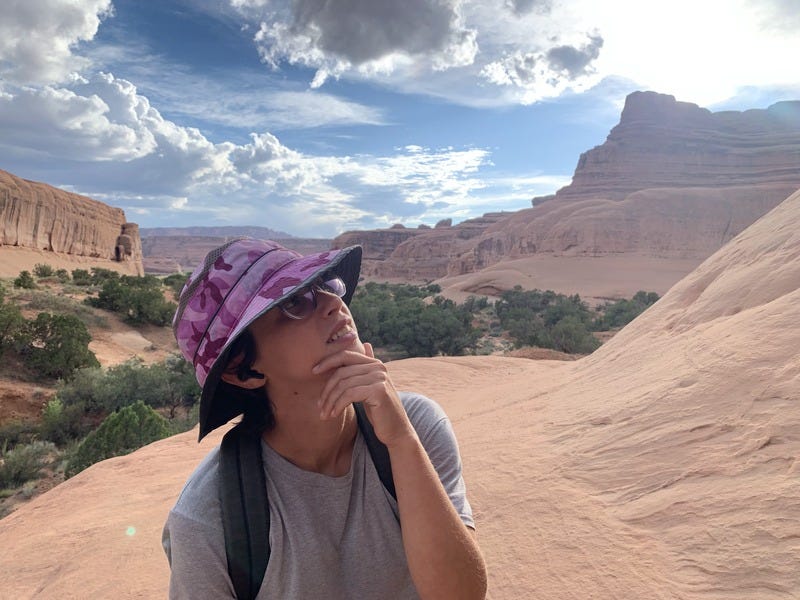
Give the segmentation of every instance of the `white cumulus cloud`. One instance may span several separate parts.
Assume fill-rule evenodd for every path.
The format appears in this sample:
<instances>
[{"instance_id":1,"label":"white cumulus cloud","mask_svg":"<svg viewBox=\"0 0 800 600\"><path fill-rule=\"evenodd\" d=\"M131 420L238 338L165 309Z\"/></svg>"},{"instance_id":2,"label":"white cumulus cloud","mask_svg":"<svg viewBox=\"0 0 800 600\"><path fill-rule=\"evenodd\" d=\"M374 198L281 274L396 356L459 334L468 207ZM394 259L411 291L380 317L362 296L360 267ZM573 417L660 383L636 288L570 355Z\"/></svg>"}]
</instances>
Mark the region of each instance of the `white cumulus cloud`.
<instances>
[{"instance_id":1,"label":"white cumulus cloud","mask_svg":"<svg viewBox=\"0 0 800 600\"><path fill-rule=\"evenodd\" d=\"M4 0L0 14L0 76L9 81L20 84L39 84L65 81L89 64L86 59L73 53L73 49L81 42L93 39L102 19L112 14L111 0Z\"/></svg>"}]
</instances>

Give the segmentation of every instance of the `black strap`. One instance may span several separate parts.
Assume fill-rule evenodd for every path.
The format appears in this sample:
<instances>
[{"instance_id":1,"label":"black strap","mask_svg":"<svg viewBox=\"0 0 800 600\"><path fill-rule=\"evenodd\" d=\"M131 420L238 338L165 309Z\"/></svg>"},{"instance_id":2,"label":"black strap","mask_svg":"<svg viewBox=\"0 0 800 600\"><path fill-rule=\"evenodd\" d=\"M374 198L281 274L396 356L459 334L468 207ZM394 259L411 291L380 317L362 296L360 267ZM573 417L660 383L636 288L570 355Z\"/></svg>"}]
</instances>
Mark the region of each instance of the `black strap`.
<instances>
[{"instance_id":1,"label":"black strap","mask_svg":"<svg viewBox=\"0 0 800 600\"><path fill-rule=\"evenodd\" d=\"M221 463L220 496L228 569L238 600L251 600L256 598L264 576L270 553L269 540L269 514L265 475L262 461L260 436L241 432L237 426L226 434L221 445Z\"/></svg>"},{"instance_id":2,"label":"black strap","mask_svg":"<svg viewBox=\"0 0 800 600\"><path fill-rule=\"evenodd\" d=\"M223 438L220 454L220 498L228 569L238 600L252 600L256 598L265 574L270 553L269 540L269 511L265 475L262 458L261 436L241 431L239 427L234 427ZM377 437L361 403L354 403L358 424L381 482L395 500L396 495L388 449Z\"/></svg>"},{"instance_id":3,"label":"black strap","mask_svg":"<svg viewBox=\"0 0 800 600\"><path fill-rule=\"evenodd\" d=\"M377 437L371 424L366 414L366 410L361 402L353 404L356 413L358 424L380 479L383 485L396 501L396 494L391 465L388 449Z\"/></svg>"}]
</instances>

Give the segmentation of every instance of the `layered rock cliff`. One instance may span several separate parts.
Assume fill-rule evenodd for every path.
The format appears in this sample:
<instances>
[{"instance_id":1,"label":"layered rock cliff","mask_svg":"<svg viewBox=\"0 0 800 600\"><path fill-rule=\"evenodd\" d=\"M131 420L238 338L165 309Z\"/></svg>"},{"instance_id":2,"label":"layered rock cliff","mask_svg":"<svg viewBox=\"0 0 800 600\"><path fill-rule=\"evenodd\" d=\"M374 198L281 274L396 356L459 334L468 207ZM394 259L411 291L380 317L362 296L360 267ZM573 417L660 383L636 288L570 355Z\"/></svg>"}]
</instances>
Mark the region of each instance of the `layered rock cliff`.
<instances>
[{"instance_id":1,"label":"layered rock cliff","mask_svg":"<svg viewBox=\"0 0 800 600\"><path fill-rule=\"evenodd\" d=\"M416 229L410 229L395 227L389 229L345 232L333 240L333 248L342 248L354 244L362 245L364 252L362 271L364 275L390 279L397 278L408 280L430 280L440 277L447 272L449 262L460 255L470 247L469 241L483 233L491 225L507 217L508 213L490 213L478 218L468 220L451 227L450 219L441 221L433 229L423 226Z\"/></svg>"},{"instance_id":2,"label":"layered rock cliff","mask_svg":"<svg viewBox=\"0 0 800 600\"><path fill-rule=\"evenodd\" d=\"M628 96L619 124L612 129L605 143L581 155L571 184L559 190L554 196L533 199L533 208L468 225L471 234L463 238L455 234L464 223L446 231L425 231L395 246L388 257L370 267L373 274L387 278L428 279L472 273L505 260L546 255L590 257L633 254L660 259L704 259L800 187L800 101L781 102L762 110L711 112L693 104L676 101L673 96L638 91ZM382 232L368 232L373 238Z\"/></svg>"},{"instance_id":3,"label":"layered rock cliff","mask_svg":"<svg viewBox=\"0 0 800 600\"><path fill-rule=\"evenodd\" d=\"M138 225L127 222L123 211L83 196L58 189L46 184L24 180L0 169L0 249L5 246L57 253L62 255L122 263L127 263L131 272L142 273L142 251Z\"/></svg>"},{"instance_id":4,"label":"layered rock cliff","mask_svg":"<svg viewBox=\"0 0 800 600\"><path fill-rule=\"evenodd\" d=\"M638 190L668 187L708 187L772 184L782 183L797 186L800 172L800 101L780 102L764 110L728 111L713 113L692 103L676 101L673 96L648 92L634 92L627 97L619 124L612 129L605 142L580 156L571 184L558 191L555 198L598 198L621 199Z\"/></svg>"}]
</instances>

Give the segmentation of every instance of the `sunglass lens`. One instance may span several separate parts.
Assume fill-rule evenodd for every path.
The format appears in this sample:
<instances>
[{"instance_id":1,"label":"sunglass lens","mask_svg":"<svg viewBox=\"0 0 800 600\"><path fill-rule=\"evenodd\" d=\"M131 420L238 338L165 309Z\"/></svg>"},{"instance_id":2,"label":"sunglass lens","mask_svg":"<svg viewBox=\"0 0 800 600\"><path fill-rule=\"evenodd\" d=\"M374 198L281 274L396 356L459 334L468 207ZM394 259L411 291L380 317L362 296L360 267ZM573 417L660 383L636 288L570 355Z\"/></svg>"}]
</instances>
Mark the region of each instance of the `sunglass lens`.
<instances>
[{"instance_id":1,"label":"sunglass lens","mask_svg":"<svg viewBox=\"0 0 800 600\"><path fill-rule=\"evenodd\" d=\"M342 298L346 292L346 285L340 277L336 276L324 280L319 287L324 291L335 295Z\"/></svg>"},{"instance_id":2,"label":"sunglass lens","mask_svg":"<svg viewBox=\"0 0 800 600\"><path fill-rule=\"evenodd\" d=\"M304 292L296 294L281 303L281 309L289 315L297 319L301 319L306 317L313 313L315 307L314 298L311 290L309 289Z\"/></svg>"}]
</instances>

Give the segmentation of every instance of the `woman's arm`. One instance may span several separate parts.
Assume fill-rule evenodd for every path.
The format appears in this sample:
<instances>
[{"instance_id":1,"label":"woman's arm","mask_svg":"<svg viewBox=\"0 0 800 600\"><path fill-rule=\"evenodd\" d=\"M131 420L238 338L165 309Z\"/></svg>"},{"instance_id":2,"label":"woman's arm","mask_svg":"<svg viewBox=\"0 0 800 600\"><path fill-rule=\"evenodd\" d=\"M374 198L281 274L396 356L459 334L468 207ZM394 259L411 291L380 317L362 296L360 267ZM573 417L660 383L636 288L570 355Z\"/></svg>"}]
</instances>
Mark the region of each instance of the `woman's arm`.
<instances>
[{"instance_id":1,"label":"woman's arm","mask_svg":"<svg viewBox=\"0 0 800 600\"><path fill-rule=\"evenodd\" d=\"M333 371L321 396L320 407L322 418L336 417L353 402L363 401L377 437L387 446L390 455L400 517L403 541L410 572L420 597L424 599L481 599L485 597L487 582L485 565L473 531L465 526L449 498L414 428L409 420L383 363L373 357L371 345L364 344L365 354L347 351L325 358L314 370L315 374Z\"/></svg>"}]
</instances>

